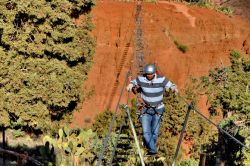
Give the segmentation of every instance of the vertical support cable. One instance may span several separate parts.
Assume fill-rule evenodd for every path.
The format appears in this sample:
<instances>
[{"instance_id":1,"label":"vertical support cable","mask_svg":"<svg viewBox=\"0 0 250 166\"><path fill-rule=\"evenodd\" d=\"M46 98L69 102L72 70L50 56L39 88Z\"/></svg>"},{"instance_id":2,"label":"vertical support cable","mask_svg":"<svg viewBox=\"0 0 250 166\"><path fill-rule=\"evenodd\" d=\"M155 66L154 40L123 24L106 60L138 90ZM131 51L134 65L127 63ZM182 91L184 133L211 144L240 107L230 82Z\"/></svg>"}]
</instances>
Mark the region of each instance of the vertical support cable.
<instances>
[{"instance_id":1,"label":"vertical support cable","mask_svg":"<svg viewBox=\"0 0 250 166\"><path fill-rule=\"evenodd\" d=\"M107 135L106 135L103 146L102 147L101 151L98 157L98 161L97 166L100 166L101 164L102 159L104 154L104 152L109 140L111 132L111 130L113 127L116 116L119 106L122 95L127 81L130 74L130 70L129 70L126 75L126 77L121 90L117 105L116 104L116 108L114 114L112 118L112 120L108 129Z\"/></svg>"},{"instance_id":2,"label":"vertical support cable","mask_svg":"<svg viewBox=\"0 0 250 166\"><path fill-rule=\"evenodd\" d=\"M120 135L122 130L123 124L124 126L126 113L125 109L123 109L123 115L120 125L118 135L115 141L115 144L113 150L112 155L109 166L111 166L112 165L115 154L117 148L118 140L120 139ZM126 105L128 105L129 99L129 91L127 94L127 100Z\"/></svg>"},{"instance_id":3,"label":"vertical support cable","mask_svg":"<svg viewBox=\"0 0 250 166\"><path fill-rule=\"evenodd\" d=\"M179 138L179 139L175 153L174 158L172 164L172 166L175 166L175 164L178 154L182 140L185 130L188 120L190 112L192 108L192 105L189 105L188 108L185 118L183 127L181 133L180 137Z\"/></svg>"},{"instance_id":4,"label":"vertical support cable","mask_svg":"<svg viewBox=\"0 0 250 166\"><path fill-rule=\"evenodd\" d=\"M126 112L127 112L130 123L134 137L137 148L137 152L138 151L141 162L141 165L144 166L145 166L145 164L143 160L143 157L141 152L139 143L136 132L135 131L135 130L131 117L129 108L126 104L125 106Z\"/></svg>"},{"instance_id":5,"label":"vertical support cable","mask_svg":"<svg viewBox=\"0 0 250 166\"><path fill-rule=\"evenodd\" d=\"M231 135L225 130L218 125L214 122L208 118L196 109L195 108L191 108L204 119L208 122L214 126L220 131L225 134L232 139L237 143L241 145L243 147L250 152L250 148L249 147L245 145L237 139ZM180 95L178 95L188 106L189 104L185 98Z\"/></svg>"}]
</instances>

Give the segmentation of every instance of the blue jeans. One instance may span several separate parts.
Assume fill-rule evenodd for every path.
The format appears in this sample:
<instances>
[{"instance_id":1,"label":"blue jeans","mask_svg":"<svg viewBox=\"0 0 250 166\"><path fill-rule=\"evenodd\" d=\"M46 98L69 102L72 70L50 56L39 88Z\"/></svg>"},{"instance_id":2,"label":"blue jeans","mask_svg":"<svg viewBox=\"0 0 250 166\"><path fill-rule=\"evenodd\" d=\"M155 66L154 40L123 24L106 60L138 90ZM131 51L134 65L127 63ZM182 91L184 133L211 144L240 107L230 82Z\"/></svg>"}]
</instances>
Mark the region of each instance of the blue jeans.
<instances>
[{"instance_id":1,"label":"blue jeans","mask_svg":"<svg viewBox=\"0 0 250 166\"><path fill-rule=\"evenodd\" d=\"M145 144L147 148L150 153L157 153L157 149L156 145L158 136L160 131L160 124L163 111L164 113L164 108L156 109L151 108L147 108L143 110L142 111L142 115L140 116L140 120L142 125L143 139Z\"/></svg>"}]
</instances>

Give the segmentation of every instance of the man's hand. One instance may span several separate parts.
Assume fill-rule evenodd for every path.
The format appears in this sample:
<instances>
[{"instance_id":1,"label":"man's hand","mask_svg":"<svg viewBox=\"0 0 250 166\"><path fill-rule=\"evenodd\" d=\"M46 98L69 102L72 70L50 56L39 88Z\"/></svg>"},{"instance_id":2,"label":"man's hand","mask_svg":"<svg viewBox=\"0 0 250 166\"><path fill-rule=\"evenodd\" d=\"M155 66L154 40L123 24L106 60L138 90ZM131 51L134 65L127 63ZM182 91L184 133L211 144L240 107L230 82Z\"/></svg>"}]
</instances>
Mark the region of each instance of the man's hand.
<instances>
[{"instance_id":1,"label":"man's hand","mask_svg":"<svg viewBox=\"0 0 250 166\"><path fill-rule=\"evenodd\" d=\"M131 89L135 86L134 85L130 83L127 87L127 91L129 91L129 92L133 90Z\"/></svg>"},{"instance_id":2,"label":"man's hand","mask_svg":"<svg viewBox=\"0 0 250 166\"><path fill-rule=\"evenodd\" d=\"M179 92L177 88L174 88L172 91L176 94Z\"/></svg>"},{"instance_id":3,"label":"man's hand","mask_svg":"<svg viewBox=\"0 0 250 166\"><path fill-rule=\"evenodd\" d=\"M174 86L169 89L171 89L173 93L177 94L179 92L177 88L177 86Z\"/></svg>"}]
</instances>

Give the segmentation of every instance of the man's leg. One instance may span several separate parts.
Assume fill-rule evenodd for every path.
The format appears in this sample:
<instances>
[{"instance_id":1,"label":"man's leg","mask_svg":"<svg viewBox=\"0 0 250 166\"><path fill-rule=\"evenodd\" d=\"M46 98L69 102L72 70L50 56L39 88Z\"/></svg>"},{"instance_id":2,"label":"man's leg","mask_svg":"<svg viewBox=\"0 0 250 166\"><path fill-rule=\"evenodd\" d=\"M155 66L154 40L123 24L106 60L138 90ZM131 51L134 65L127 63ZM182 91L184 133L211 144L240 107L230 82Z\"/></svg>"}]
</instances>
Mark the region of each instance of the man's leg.
<instances>
[{"instance_id":1,"label":"man's leg","mask_svg":"<svg viewBox=\"0 0 250 166\"><path fill-rule=\"evenodd\" d=\"M154 151L157 152L157 148L156 143L157 145L157 140L160 130L161 115L157 114L155 114L152 118L152 138L154 146L152 147L154 147Z\"/></svg>"},{"instance_id":2,"label":"man's leg","mask_svg":"<svg viewBox=\"0 0 250 166\"><path fill-rule=\"evenodd\" d=\"M154 110L156 111L156 114L153 115L152 120L152 137L154 144L154 149L156 153L157 151L157 146L156 146L159 133L160 133L160 126L162 115L165 109L164 107L162 108Z\"/></svg>"},{"instance_id":3,"label":"man's leg","mask_svg":"<svg viewBox=\"0 0 250 166\"><path fill-rule=\"evenodd\" d=\"M154 144L155 144L152 138L153 138L152 132L152 128L151 124L152 120L152 115L145 113L146 114L142 114L141 117L142 128L143 134L143 138L145 142L146 146L148 149L150 153L155 153L155 149Z\"/></svg>"}]
</instances>

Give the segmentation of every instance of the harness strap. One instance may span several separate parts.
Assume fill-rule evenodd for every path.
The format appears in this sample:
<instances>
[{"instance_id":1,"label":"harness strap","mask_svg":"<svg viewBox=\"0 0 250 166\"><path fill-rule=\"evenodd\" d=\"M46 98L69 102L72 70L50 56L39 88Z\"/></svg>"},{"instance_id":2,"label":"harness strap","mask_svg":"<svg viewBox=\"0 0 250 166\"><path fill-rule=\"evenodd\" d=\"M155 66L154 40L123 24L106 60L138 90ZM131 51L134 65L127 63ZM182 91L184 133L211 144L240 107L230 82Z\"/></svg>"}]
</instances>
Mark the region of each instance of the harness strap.
<instances>
[{"instance_id":1,"label":"harness strap","mask_svg":"<svg viewBox=\"0 0 250 166\"><path fill-rule=\"evenodd\" d=\"M159 104L155 106L150 105L144 102L138 94L137 92L137 94L138 109L139 115L138 113L139 117L141 114L142 116L142 110L146 109L146 110L143 114L147 113L147 114L154 115L156 114L160 115L162 115L155 110L162 104ZM148 113L147 109L148 110L149 109L152 108L154 110L154 114L152 114Z\"/></svg>"},{"instance_id":2,"label":"harness strap","mask_svg":"<svg viewBox=\"0 0 250 166\"><path fill-rule=\"evenodd\" d=\"M158 107L154 107L150 106L151 107L146 107L146 111L142 114L156 115L154 114L161 115L161 114L156 111L156 108ZM151 113L147 111L151 108L153 109L154 113Z\"/></svg>"}]
</instances>

